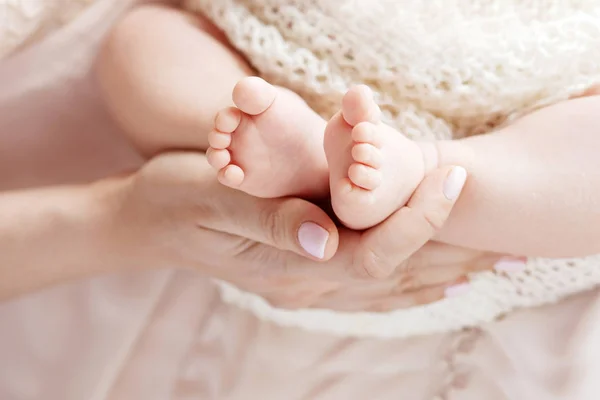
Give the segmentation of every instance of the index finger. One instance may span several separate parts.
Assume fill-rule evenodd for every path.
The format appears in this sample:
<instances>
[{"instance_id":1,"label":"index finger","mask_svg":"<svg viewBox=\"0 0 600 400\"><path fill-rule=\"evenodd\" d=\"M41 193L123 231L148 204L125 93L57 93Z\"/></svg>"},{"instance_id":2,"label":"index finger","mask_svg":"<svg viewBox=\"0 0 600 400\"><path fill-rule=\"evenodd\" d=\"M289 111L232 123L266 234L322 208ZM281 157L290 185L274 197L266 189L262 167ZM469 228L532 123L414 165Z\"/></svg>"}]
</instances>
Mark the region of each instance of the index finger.
<instances>
[{"instance_id":1,"label":"index finger","mask_svg":"<svg viewBox=\"0 0 600 400\"><path fill-rule=\"evenodd\" d=\"M385 278L392 274L397 267L434 237L437 232L445 223L466 181L467 174L464 168L457 166L453 167L445 167L434 170L427 175L416 190L406 206L402 207L382 223L364 233L355 260L355 267L370 277L379 278Z\"/></svg>"}]
</instances>

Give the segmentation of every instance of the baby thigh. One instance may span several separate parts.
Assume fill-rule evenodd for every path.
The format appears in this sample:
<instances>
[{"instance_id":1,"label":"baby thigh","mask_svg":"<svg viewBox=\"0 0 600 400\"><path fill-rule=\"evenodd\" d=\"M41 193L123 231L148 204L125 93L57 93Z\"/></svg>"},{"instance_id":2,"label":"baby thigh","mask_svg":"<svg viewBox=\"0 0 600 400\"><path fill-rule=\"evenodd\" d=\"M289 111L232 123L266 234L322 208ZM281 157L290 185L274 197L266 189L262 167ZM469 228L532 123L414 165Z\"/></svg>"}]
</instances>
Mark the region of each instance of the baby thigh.
<instances>
[{"instance_id":1,"label":"baby thigh","mask_svg":"<svg viewBox=\"0 0 600 400\"><path fill-rule=\"evenodd\" d=\"M171 8L153 5L134 9L117 24L108 38L98 59L97 70L100 85L110 112L140 150L150 155L171 148L204 150L208 147L207 135L212 126L213 119L218 110L231 105L231 93L237 81L253 72L246 61L234 51L220 31L202 16Z\"/></svg>"}]
</instances>

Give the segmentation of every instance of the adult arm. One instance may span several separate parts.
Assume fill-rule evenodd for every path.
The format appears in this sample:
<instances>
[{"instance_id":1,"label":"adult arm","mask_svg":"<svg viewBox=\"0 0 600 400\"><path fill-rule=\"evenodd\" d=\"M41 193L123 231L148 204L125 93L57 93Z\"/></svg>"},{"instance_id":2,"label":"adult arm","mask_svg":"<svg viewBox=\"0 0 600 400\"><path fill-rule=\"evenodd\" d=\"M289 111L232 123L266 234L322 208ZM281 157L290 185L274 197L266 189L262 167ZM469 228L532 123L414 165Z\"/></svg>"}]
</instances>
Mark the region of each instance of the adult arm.
<instances>
[{"instance_id":1,"label":"adult arm","mask_svg":"<svg viewBox=\"0 0 600 400\"><path fill-rule=\"evenodd\" d=\"M449 246L423 246L435 232L427 221L443 224L454 202L443 195L443 187L449 168L436 170L423 183L409 207L379 227L364 233L343 230L340 236L332 220L316 205L300 199L260 199L220 185L203 155L192 153L172 153L157 157L133 174L104 179L94 184L8 192L0 194L0 298L5 299L75 279L116 271L157 269L174 267L192 269L264 296L275 305L287 307L323 307L358 310L396 308L432 302L445 297L447 287L462 283L469 272L491 268L499 256L484 252L465 251ZM384 245L393 243L397 255L386 279L372 279L373 271L379 260L372 257L371 244ZM325 257L320 261L304 249L320 240L325 242ZM298 234L305 225L321 227L326 235L310 230L308 235Z\"/></svg>"},{"instance_id":2,"label":"adult arm","mask_svg":"<svg viewBox=\"0 0 600 400\"><path fill-rule=\"evenodd\" d=\"M5 192L0 193L0 300L23 293L93 274L109 272L111 268L115 268L114 257L107 245L105 226L105 209L101 197L96 195L93 185L88 186L68 186Z\"/></svg>"}]
</instances>

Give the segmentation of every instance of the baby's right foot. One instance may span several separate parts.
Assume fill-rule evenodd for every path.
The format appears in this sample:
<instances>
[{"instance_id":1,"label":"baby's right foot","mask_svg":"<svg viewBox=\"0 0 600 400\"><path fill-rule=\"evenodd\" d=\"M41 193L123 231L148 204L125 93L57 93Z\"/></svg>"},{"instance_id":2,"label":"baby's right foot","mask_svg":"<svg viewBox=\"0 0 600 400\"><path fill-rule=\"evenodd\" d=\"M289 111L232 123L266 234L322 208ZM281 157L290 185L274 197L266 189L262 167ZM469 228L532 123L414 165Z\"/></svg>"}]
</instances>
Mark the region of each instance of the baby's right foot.
<instances>
[{"instance_id":1,"label":"baby's right foot","mask_svg":"<svg viewBox=\"0 0 600 400\"><path fill-rule=\"evenodd\" d=\"M233 92L233 101L236 106L223 110L216 116L214 130L208 136L210 148L207 152L207 157L210 164L219 171L218 177L220 182L227 186L241 190L257 197L272 198L287 196L316 197L325 197L328 192L328 169L323 147L323 136L326 123L296 94L286 89L276 87L257 77L247 77L238 83Z\"/></svg>"},{"instance_id":2,"label":"baby's right foot","mask_svg":"<svg viewBox=\"0 0 600 400\"><path fill-rule=\"evenodd\" d=\"M330 170L331 201L335 214L349 228L362 230L377 225L406 203L425 175L425 156L420 145L380 121L380 111L372 96L370 89L363 85L352 88L344 97L341 111L332 118L327 126L325 136L325 148Z\"/></svg>"}]
</instances>

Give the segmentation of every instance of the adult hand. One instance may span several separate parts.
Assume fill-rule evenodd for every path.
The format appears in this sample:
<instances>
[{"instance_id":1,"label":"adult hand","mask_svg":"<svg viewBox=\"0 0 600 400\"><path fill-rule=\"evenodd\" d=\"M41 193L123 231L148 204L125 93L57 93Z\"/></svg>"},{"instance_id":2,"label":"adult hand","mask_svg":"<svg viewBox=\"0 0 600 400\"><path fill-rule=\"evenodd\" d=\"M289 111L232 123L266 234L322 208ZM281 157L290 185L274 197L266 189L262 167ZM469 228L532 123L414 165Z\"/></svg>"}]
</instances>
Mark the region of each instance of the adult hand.
<instances>
[{"instance_id":1,"label":"adult hand","mask_svg":"<svg viewBox=\"0 0 600 400\"><path fill-rule=\"evenodd\" d=\"M409 203L378 227L363 233L344 230L338 231L333 222L319 207L301 199L259 199L220 185L204 157L194 153L173 153L159 156L129 178L114 181L111 205L113 217L106 222L106 230L111 251L121 257L120 263L134 263L144 268L184 267L197 269L212 277L227 281L245 290L260 294L276 306L293 308L306 307L324 307L360 311L421 304L443 298L447 286L462 282L469 271L491 268L497 256L432 244L423 247L445 221L456 198L444 196L444 188L448 191L449 168L436 171L426 178Z\"/></svg>"},{"instance_id":2,"label":"adult hand","mask_svg":"<svg viewBox=\"0 0 600 400\"><path fill-rule=\"evenodd\" d=\"M309 298L310 306L345 311L361 311L384 312L432 303L450 297L462 295L469 289L468 274L490 270L505 258L498 254L457 247L431 241L399 264L392 274L383 279L366 279L347 282L339 282L327 292ZM282 299L293 307L296 299L300 307L306 307L307 298L294 299L291 295ZM507 259L508 263L503 265L510 265L511 260Z\"/></svg>"},{"instance_id":3,"label":"adult hand","mask_svg":"<svg viewBox=\"0 0 600 400\"><path fill-rule=\"evenodd\" d=\"M347 282L342 282L328 292L312 299L315 306L349 311L388 311L431 303L447 297L460 295L469 289L468 274L496 268L502 272L524 263L522 259L507 258L500 254L474 250L438 243L432 240L445 222L466 181L466 172L461 168L446 167L434 170L424 179L406 206L397 211L381 224L362 233L341 229L340 234L340 248L330 263L353 266L352 276L364 277ZM354 251L347 251L354 246Z\"/></svg>"}]
</instances>

